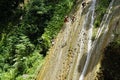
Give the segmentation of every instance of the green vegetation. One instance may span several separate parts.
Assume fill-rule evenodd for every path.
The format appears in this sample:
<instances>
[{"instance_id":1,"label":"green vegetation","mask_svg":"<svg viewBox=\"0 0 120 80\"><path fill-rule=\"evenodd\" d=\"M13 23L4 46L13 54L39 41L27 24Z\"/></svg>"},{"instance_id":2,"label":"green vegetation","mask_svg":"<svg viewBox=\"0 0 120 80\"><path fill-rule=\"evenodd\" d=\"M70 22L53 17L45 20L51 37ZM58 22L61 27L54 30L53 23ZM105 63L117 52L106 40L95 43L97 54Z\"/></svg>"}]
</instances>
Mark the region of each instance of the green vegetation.
<instances>
[{"instance_id":1,"label":"green vegetation","mask_svg":"<svg viewBox=\"0 0 120 80\"><path fill-rule=\"evenodd\" d=\"M92 41L94 41L98 30L98 28L94 28L93 31L92 37Z\"/></svg>"},{"instance_id":2,"label":"green vegetation","mask_svg":"<svg viewBox=\"0 0 120 80\"><path fill-rule=\"evenodd\" d=\"M37 70L39 70L44 60L44 56L45 56L47 51L51 45L51 41L57 34L60 30L63 24L63 22L64 16L68 14L73 6L74 0L30 0L29 2L25 3L24 2L29 0L11 0L13 1L5 0L1 0L0 3L0 49L0 80L29 80L33 79L36 75L37 74Z\"/></svg>"},{"instance_id":3,"label":"green vegetation","mask_svg":"<svg viewBox=\"0 0 120 80\"><path fill-rule=\"evenodd\" d=\"M112 1L110 0L98 0L98 3L95 10L96 17L95 20L94 25L96 28L99 27L101 22L104 15L105 14L110 2Z\"/></svg>"},{"instance_id":4,"label":"green vegetation","mask_svg":"<svg viewBox=\"0 0 120 80\"><path fill-rule=\"evenodd\" d=\"M16 0L18 1L14 0L10 0L12 1L6 0L1 0L0 3L0 33L5 32L9 32L10 28L19 22L19 19L23 12L23 11L19 5L19 4L23 3L23 0Z\"/></svg>"}]
</instances>

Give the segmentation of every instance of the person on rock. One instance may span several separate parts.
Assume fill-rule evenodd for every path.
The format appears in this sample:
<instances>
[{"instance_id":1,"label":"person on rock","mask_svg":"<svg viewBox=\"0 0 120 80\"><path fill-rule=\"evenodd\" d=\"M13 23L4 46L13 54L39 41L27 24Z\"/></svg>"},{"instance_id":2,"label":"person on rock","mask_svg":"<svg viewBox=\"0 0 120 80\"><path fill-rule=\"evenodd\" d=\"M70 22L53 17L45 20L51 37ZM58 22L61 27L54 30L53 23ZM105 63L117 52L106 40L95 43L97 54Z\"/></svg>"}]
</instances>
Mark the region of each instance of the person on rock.
<instances>
[{"instance_id":1,"label":"person on rock","mask_svg":"<svg viewBox=\"0 0 120 80\"><path fill-rule=\"evenodd\" d=\"M67 16L65 16L64 20L65 24L67 22L69 22L69 17Z\"/></svg>"},{"instance_id":2,"label":"person on rock","mask_svg":"<svg viewBox=\"0 0 120 80\"><path fill-rule=\"evenodd\" d=\"M51 42L52 42L52 46L55 44L54 39L52 39Z\"/></svg>"},{"instance_id":3,"label":"person on rock","mask_svg":"<svg viewBox=\"0 0 120 80\"><path fill-rule=\"evenodd\" d=\"M73 14L71 19L73 23L75 20L75 15L74 16Z\"/></svg>"}]
</instances>

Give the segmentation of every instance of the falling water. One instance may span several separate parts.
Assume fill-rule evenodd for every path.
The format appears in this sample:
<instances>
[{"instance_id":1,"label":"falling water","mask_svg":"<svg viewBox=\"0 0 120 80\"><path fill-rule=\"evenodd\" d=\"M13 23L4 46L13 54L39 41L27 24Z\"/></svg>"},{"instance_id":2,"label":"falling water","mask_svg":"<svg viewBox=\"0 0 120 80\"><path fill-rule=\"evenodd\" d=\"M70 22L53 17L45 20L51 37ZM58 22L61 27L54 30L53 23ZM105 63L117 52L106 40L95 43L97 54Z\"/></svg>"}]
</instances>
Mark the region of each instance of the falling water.
<instances>
[{"instance_id":1,"label":"falling water","mask_svg":"<svg viewBox=\"0 0 120 80\"><path fill-rule=\"evenodd\" d=\"M78 9L76 13L75 12L76 18L75 22L69 22L64 24L65 26L64 30L60 32L53 47L50 49L49 54L46 59L45 65L42 68L37 79L38 80L85 80L94 80L94 78L96 75L96 67L101 54L101 50L103 50L107 44L110 38L109 37L112 33L113 27L110 23L114 13L112 12L111 14L112 6L112 5L115 0L112 0L109 7L108 8L107 12L104 17L101 24L96 36L96 38L93 42L91 41L93 29L94 15L96 0L90 0L92 1L90 6L88 10L88 7L87 7L83 9ZM87 11L87 13L86 14L83 12ZM80 2L79 7L81 4ZM64 44L67 43L66 45ZM89 72L90 70L90 74ZM92 73L92 77L91 75Z\"/></svg>"},{"instance_id":2,"label":"falling water","mask_svg":"<svg viewBox=\"0 0 120 80\"><path fill-rule=\"evenodd\" d=\"M105 15L103 19L104 21L104 24L103 22L103 21L102 21L100 29L99 29L97 34L96 37L97 38L100 36L103 31L102 32L103 28L105 28L106 25L106 29L104 30L104 34L102 38L103 41L106 34L108 31L108 25L110 21L111 17L112 16L108 16L110 15L111 8L112 10L112 5L114 1L115 0L111 0L113 1L111 2L109 7L108 10L108 14ZM82 73L79 79L80 80L84 80L84 76L86 73L87 68L89 63L90 58L92 54L92 51L90 51L93 46L94 48L95 46L95 45L94 43L92 47L91 48L91 43L92 44L90 39L89 39L88 44L88 53L86 62ZM94 7L93 10L92 17L91 26L93 25L93 22L92 21L94 20L93 15L94 17ZM91 37L93 36L91 36L92 34L92 27L91 28L90 30L89 33L90 31L89 38ZM92 4L95 5L95 4L96 3ZM108 20L108 18L109 18L109 19ZM104 20L104 19L105 19L106 20Z\"/></svg>"},{"instance_id":3,"label":"falling water","mask_svg":"<svg viewBox=\"0 0 120 80\"><path fill-rule=\"evenodd\" d=\"M109 20L108 19L111 12L112 7L114 0L112 0L112 1L109 6L107 10L107 12L104 16L102 21L100 25L100 27L97 33L96 38L97 39L100 35L102 32L102 31L105 27L105 23L108 23Z\"/></svg>"},{"instance_id":4,"label":"falling water","mask_svg":"<svg viewBox=\"0 0 120 80\"><path fill-rule=\"evenodd\" d=\"M91 40L92 36L93 24L94 20L94 16L95 6L96 0L93 0L92 3L91 7L90 7L88 12L87 15L86 19L88 20L88 16L90 13L91 12L92 12L91 19L91 21L88 33L88 48L87 52L88 56L87 54L87 59L83 70L80 76L79 80L83 80L84 78L85 73L86 75L86 71L88 66L90 55L89 53L91 48L92 42ZM85 22L87 22L86 20Z\"/></svg>"}]
</instances>

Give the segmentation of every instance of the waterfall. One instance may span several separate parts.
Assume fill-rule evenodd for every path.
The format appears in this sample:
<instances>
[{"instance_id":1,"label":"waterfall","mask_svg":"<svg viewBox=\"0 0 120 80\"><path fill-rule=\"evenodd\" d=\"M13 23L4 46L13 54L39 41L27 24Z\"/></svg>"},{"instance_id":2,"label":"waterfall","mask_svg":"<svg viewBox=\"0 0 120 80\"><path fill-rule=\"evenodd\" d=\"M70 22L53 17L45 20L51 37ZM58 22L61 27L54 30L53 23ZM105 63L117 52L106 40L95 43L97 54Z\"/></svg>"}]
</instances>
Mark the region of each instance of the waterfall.
<instances>
[{"instance_id":1,"label":"waterfall","mask_svg":"<svg viewBox=\"0 0 120 80\"><path fill-rule=\"evenodd\" d=\"M75 16L75 20L74 22L70 21L71 22L64 23L63 27L64 29L60 31L60 32L56 38L55 43L51 48L50 47L49 53L47 56L44 64L38 75L37 80L94 80L97 74L96 75L96 71L98 71L99 66L98 66L100 58L101 58L101 53L102 53L109 42L110 38L111 33L112 35L112 30L114 29L116 22L113 21L117 21L115 17L113 20L113 16L115 16L117 17L115 13L118 11L114 10L115 4L116 2L117 4L117 0L112 0L111 3L110 3L105 15L104 16L96 35L95 40L92 42L93 25L94 21L94 17L95 9L97 2L96 0L90 0L90 4L87 4L85 8L84 9L81 5L81 1L76 8L76 12L71 14L69 17L72 18L71 16L74 14ZM113 9L112 7L113 5Z\"/></svg>"},{"instance_id":2,"label":"waterfall","mask_svg":"<svg viewBox=\"0 0 120 80\"><path fill-rule=\"evenodd\" d=\"M106 13L103 18L102 23L101 21L100 27L98 31L95 39L97 39L100 35L105 27L105 23L108 23L109 20L108 19L111 12L112 7L114 0L112 0L112 1L109 6Z\"/></svg>"},{"instance_id":3,"label":"waterfall","mask_svg":"<svg viewBox=\"0 0 120 80\"><path fill-rule=\"evenodd\" d=\"M92 3L91 7L90 7L88 12L87 15L86 19L87 20L88 20L88 16L90 13L91 12L92 12L91 19L91 21L90 26L88 32L88 44L87 55L87 59L85 65L81 74L79 80L84 80L84 76L86 73L89 62L89 61L91 54L89 53L91 48L92 42L91 38L92 40L92 32L93 28L94 16L95 6L96 0L93 0ZM88 21L86 21L84 21L86 22Z\"/></svg>"},{"instance_id":4,"label":"waterfall","mask_svg":"<svg viewBox=\"0 0 120 80\"><path fill-rule=\"evenodd\" d=\"M87 52L89 53L87 54L87 59L83 70L80 77L79 80L84 80L84 76L86 74L87 68L88 68L89 62L90 61L90 58L92 54L92 50L93 50L93 48L95 48L96 45L98 40L98 37L100 37L101 33L104 32L103 37L101 39L103 43L103 41L107 32L108 32L108 25L112 16L109 16L112 8L113 2L114 2L114 0L112 0L112 2L110 3L110 5L109 5L108 10L107 9L108 13L107 14L106 13L99 28L100 27L98 31L96 37L97 40L96 41L94 41L94 44L92 45L92 43L91 43L91 37L92 37L92 27L93 27L93 21L94 21L94 17L93 16L94 16L94 9L96 9L94 8L95 7L95 0L93 0L92 9L93 9L91 20L92 20L90 25L91 25L91 28L89 30L90 33L89 32L88 51ZM103 31L103 29L105 30ZM91 47L92 46L92 47Z\"/></svg>"}]
</instances>

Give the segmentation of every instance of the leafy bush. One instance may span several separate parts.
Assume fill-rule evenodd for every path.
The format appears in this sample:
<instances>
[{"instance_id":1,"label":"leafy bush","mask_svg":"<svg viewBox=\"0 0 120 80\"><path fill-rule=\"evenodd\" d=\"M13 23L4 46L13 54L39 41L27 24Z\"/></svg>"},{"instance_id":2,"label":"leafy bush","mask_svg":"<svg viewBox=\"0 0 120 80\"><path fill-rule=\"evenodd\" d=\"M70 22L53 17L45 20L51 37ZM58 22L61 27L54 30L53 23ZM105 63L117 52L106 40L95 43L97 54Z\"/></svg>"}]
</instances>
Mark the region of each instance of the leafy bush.
<instances>
[{"instance_id":1,"label":"leafy bush","mask_svg":"<svg viewBox=\"0 0 120 80\"><path fill-rule=\"evenodd\" d=\"M35 73L35 68L36 70L38 66L36 66L39 64L40 64L43 58L42 57L39 53L41 51L37 51L36 53L35 47L29 40L29 38L23 34L19 33L15 34L14 32L14 34L10 34L7 36L6 37L4 40L4 45L3 43L0 47L1 54L0 55L1 59L0 57L0 65L1 63L0 67L1 71L0 75L1 75L0 79L3 80L11 80L11 79L13 80L16 76L21 75L25 73L30 73L28 74L32 73L31 74ZM33 71L34 72L29 72L29 71ZM38 64L36 65L34 64Z\"/></svg>"},{"instance_id":2,"label":"leafy bush","mask_svg":"<svg viewBox=\"0 0 120 80\"><path fill-rule=\"evenodd\" d=\"M1 22L0 23L2 23L2 27L0 24L0 32L1 30L0 39L0 80L30 80L34 78L37 74L44 60L44 57L42 56L46 56L46 53L49 48L51 45L51 39L52 39L57 35L61 28L63 24L63 20L65 15L69 13L72 7L73 3L74 0L52 0L54 2L51 2L51 0L30 0L27 4L22 5L22 9L19 6L21 2L17 3L15 9L11 8L12 5L12 0L10 3L11 5L8 5L11 7L5 6L0 8L1 9L5 7L9 9L6 10L9 10L5 12L9 12L10 10L10 19L12 19L5 22ZM5 19L3 20L7 20L9 15L6 15ZM6 1L1 0L6 4L10 1ZM18 2L13 0L13 4L15 1L15 3ZM4 24L5 28L3 30L3 26ZM11 11L15 12L15 14L11 12ZM1 18L2 14L2 12L0 15Z\"/></svg>"}]
</instances>

